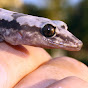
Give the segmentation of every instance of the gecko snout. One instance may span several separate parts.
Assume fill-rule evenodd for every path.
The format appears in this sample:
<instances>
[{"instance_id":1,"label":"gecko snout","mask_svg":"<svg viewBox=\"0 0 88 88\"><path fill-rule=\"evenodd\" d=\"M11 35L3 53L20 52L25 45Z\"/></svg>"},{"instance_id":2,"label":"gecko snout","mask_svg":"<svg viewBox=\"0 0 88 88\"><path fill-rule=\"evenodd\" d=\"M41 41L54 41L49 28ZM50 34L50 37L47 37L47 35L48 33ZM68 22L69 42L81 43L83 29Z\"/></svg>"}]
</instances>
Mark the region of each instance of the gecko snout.
<instances>
[{"instance_id":1,"label":"gecko snout","mask_svg":"<svg viewBox=\"0 0 88 88\"><path fill-rule=\"evenodd\" d=\"M83 45L82 41L78 40L80 41L76 44L79 51L81 49Z\"/></svg>"},{"instance_id":2,"label":"gecko snout","mask_svg":"<svg viewBox=\"0 0 88 88\"><path fill-rule=\"evenodd\" d=\"M81 49L83 45L82 41L78 39L78 43L77 41L71 45L70 44L67 48L66 46L67 49L65 50L73 51L77 51L81 50Z\"/></svg>"}]
</instances>

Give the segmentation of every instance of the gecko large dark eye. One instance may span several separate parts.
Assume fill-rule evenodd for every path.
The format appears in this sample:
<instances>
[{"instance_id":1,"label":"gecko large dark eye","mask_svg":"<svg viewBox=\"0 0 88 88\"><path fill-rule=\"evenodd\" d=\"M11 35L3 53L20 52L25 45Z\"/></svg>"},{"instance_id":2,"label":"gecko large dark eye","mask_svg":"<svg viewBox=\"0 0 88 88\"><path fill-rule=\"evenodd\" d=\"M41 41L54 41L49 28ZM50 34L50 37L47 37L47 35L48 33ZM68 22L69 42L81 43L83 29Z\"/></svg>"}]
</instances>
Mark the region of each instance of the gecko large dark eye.
<instances>
[{"instance_id":1,"label":"gecko large dark eye","mask_svg":"<svg viewBox=\"0 0 88 88\"><path fill-rule=\"evenodd\" d=\"M42 29L42 34L46 37L52 37L55 33L55 31L56 27L55 27L50 24L45 25Z\"/></svg>"}]
</instances>

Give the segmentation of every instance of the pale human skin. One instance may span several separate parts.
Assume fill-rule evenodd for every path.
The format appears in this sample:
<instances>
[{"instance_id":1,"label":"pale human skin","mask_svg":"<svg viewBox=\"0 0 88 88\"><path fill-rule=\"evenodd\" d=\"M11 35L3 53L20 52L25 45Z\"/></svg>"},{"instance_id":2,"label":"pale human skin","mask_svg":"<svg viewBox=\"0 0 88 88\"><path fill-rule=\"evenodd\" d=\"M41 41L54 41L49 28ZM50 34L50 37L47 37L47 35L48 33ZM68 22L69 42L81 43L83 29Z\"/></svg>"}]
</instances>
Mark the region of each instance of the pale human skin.
<instances>
[{"instance_id":1,"label":"pale human skin","mask_svg":"<svg viewBox=\"0 0 88 88\"><path fill-rule=\"evenodd\" d=\"M36 47L28 46L12 46L6 43L0 43L0 88L88 88L88 70L87 66L80 62L76 60L69 57L60 57L55 59L51 59L51 57L44 49Z\"/></svg>"}]
</instances>

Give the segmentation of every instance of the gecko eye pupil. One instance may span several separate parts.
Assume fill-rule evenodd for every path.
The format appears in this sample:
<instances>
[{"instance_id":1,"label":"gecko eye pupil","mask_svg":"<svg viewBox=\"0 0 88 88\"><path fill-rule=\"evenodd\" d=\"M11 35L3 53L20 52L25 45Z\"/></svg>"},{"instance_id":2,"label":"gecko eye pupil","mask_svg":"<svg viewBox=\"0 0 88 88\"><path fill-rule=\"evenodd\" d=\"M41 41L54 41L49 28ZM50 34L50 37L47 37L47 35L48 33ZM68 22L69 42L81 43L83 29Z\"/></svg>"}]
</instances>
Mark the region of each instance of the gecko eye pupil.
<instances>
[{"instance_id":1,"label":"gecko eye pupil","mask_svg":"<svg viewBox=\"0 0 88 88\"><path fill-rule=\"evenodd\" d=\"M42 34L46 37L52 37L55 33L55 27L50 24L45 25L42 29Z\"/></svg>"}]
</instances>

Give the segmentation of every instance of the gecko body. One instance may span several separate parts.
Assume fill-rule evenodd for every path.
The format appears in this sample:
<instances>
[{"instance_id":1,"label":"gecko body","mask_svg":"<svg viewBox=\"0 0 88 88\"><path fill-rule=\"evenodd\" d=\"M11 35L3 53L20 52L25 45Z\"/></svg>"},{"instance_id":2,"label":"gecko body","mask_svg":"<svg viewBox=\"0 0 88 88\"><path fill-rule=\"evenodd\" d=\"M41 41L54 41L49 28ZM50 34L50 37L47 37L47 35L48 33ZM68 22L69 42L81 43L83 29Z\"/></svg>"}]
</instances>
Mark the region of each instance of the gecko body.
<instances>
[{"instance_id":1,"label":"gecko body","mask_svg":"<svg viewBox=\"0 0 88 88\"><path fill-rule=\"evenodd\" d=\"M29 45L38 47L47 48L59 48L71 51L76 51L80 50L82 46L82 42L78 39L72 34L67 30L67 26L64 22L57 20L49 20L51 19L41 17L33 16L21 13L11 11L0 8L0 42L5 41L13 45Z\"/></svg>"}]
</instances>

